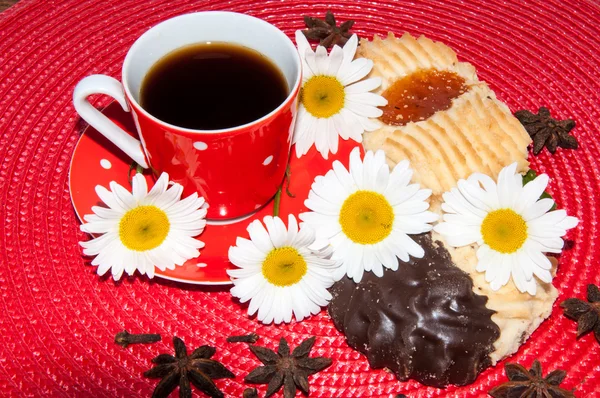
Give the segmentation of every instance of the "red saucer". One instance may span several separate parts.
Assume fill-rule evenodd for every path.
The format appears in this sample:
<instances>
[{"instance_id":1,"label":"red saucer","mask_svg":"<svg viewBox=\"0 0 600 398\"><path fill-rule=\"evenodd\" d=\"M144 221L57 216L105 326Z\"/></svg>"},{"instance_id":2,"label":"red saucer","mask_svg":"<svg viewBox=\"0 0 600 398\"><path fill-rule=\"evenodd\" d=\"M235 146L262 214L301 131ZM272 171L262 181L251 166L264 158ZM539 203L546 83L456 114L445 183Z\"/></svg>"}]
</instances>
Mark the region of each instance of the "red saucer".
<instances>
[{"instance_id":1,"label":"red saucer","mask_svg":"<svg viewBox=\"0 0 600 398\"><path fill-rule=\"evenodd\" d=\"M97 205L103 206L94 189L96 185L108 186L110 181L115 181L128 189L132 188L128 180L131 160L96 130L89 126L81 136L74 152L70 166L69 185L71 198L77 215L82 222L84 214L92 214L91 207ZM246 228L251 221L269 215L273 215L274 206L272 200L251 217L226 225L209 224L201 235L197 238L206 244L199 257L188 261L183 265L172 270L156 271L156 275L162 278L191 284L214 285L231 284L231 280L225 271L232 266L227 257L229 247L235 245L236 236L248 237ZM350 152L357 144L353 141L341 141L337 155L331 155L327 161L313 148L305 155L300 158L296 158L293 147L290 163L290 177L289 190L294 197L289 196L284 190L281 196L280 215L285 221L290 213L297 215L307 210L304 204L314 178L318 175L324 175L331 167L331 163L337 159L347 166ZM102 112L129 133L135 136L135 127L130 114L123 111L117 103L113 102ZM153 184L153 177L149 171L144 171L150 188Z\"/></svg>"}]
</instances>

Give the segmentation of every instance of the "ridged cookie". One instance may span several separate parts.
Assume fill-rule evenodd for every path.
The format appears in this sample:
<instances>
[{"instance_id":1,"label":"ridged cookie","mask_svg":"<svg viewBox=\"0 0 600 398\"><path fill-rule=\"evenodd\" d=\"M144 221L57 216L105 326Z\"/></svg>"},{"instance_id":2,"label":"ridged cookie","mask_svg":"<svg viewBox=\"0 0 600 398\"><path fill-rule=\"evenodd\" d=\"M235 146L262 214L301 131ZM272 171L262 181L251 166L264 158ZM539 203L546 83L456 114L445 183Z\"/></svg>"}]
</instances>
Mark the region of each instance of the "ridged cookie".
<instances>
[{"instance_id":1,"label":"ridged cookie","mask_svg":"<svg viewBox=\"0 0 600 398\"><path fill-rule=\"evenodd\" d=\"M386 39L376 37L371 41L362 40L358 56L373 59L374 65L371 75L382 77L381 94L397 80L420 70L432 69L452 71L463 78L469 89L454 99L449 109L437 112L426 120L409 123L403 126L392 126L380 122L380 129L364 135L364 149L376 151L383 148L391 168L403 159L408 159L414 171L413 182L419 182L423 188L432 189L431 210L440 213L441 194L456 186L457 181L468 177L475 172L482 172L496 178L502 168L514 162L518 163L518 171L524 172L528 169L527 148L531 141L527 133L505 104L499 101L486 83L478 80L475 69L471 64L459 62L454 51L445 45L422 36L417 39L406 33L399 39L390 33ZM512 281L498 291L491 290L482 273L476 271L476 246L453 248L444 243L455 264L473 279L473 292L489 297L486 307L497 312L491 318L500 328L501 334L494 344L494 350L490 355L492 364L516 351L519 347L551 312L553 304L558 294L554 286L537 281L538 287L536 297L519 292ZM444 242L441 236L434 233L432 239Z\"/></svg>"},{"instance_id":2,"label":"ridged cookie","mask_svg":"<svg viewBox=\"0 0 600 398\"><path fill-rule=\"evenodd\" d=\"M434 195L439 195L455 186L459 179L466 178L474 172L483 172L495 178L502 168L514 162L518 162L518 171L527 171L527 147L531 141L530 137L505 104L499 101L486 83L478 80L474 67L470 64L458 61L455 52L445 45L422 36L417 39L406 33L399 39L391 34L384 40L376 36L372 41L361 40L359 55L373 60L374 66L370 76L382 77L382 84L378 92L382 93L397 80L420 70L433 69L453 72L465 79L468 91L454 99L450 108L436 113L426 120L409 123L403 126L392 126L380 122L380 129L364 134L364 145L367 150L384 149L390 167L405 159L409 160L414 171L414 181L432 190Z\"/></svg>"}]
</instances>

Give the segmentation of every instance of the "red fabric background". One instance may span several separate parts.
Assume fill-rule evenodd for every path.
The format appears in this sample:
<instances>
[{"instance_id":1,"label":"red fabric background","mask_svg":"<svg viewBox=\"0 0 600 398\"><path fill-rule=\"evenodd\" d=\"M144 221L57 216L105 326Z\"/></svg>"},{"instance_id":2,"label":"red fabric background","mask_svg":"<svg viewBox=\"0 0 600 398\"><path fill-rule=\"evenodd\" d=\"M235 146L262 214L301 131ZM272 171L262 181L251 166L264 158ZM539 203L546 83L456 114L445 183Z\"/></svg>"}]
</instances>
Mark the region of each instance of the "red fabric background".
<instances>
[{"instance_id":1,"label":"red fabric background","mask_svg":"<svg viewBox=\"0 0 600 398\"><path fill-rule=\"evenodd\" d=\"M295 344L311 335L319 336L313 354L331 356L335 364L311 379L313 397L391 396L401 392L414 397L455 396L481 396L505 378L502 366L486 370L472 386L442 390L423 387L414 382L399 383L387 372L369 370L367 362L347 347L342 336L334 329L325 312L302 323L278 327L263 327L245 315L245 309L232 301L227 289L195 287L135 276L118 282L98 277L82 257L77 242L84 239L72 208L67 185L70 158L83 128L70 102L75 82L93 72L119 77L124 55L137 36L161 20L186 12L217 9L245 12L273 23L289 34L302 26L302 14L322 15L329 6L341 20L356 18L356 32L362 36L407 31L444 41L458 52L460 59L474 63L480 75L513 110L547 105L555 116L577 120L576 135L582 149L532 158L532 167L553 177L550 189L559 205L583 221L567 237L572 241L562 258L555 284L561 293L550 320L544 323L510 360L530 365L534 358L540 358L546 372L559 367L570 371L562 386L577 389L577 396L588 397L600 394L600 348L591 334L576 341L574 323L564 318L557 303L569 296L584 297L586 283L599 283L598 206L595 197L600 191L599 147L600 89L600 7L596 1L531 0L525 5L516 0L333 1L327 3L313 0L270 1L122 0L24 0L0 15L0 330L3 340L0 349L0 394L19 396L149 396L156 382L141 377L155 354L172 351L170 340L173 335L181 336L191 348L207 343L218 348L216 356L238 376L234 379L216 382L228 396L240 397L244 387L243 378L258 362L244 345L225 343L226 336L255 330L264 337L259 342L273 348L281 335ZM115 333L125 328L132 332L155 332L163 334L163 343L122 348L113 343ZM105 106L108 100L100 97L96 104Z\"/></svg>"}]
</instances>

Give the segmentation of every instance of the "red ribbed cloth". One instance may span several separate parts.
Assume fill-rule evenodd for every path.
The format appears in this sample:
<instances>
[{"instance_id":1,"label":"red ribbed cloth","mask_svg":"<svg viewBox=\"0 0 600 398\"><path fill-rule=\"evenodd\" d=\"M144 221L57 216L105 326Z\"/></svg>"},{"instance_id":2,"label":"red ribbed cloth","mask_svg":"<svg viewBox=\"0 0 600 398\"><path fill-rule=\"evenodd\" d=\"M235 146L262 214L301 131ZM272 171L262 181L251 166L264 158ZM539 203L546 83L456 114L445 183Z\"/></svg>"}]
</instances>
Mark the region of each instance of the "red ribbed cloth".
<instances>
[{"instance_id":1,"label":"red ribbed cloth","mask_svg":"<svg viewBox=\"0 0 600 398\"><path fill-rule=\"evenodd\" d=\"M190 349L206 343L217 347L216 357L237 375L235 379L215 382L228 396L239 397L247 386L242 378L259 363L244 344L226 343L226 336L257 331L262 337L259 343L275 349L279 337L286 337L293 347L309 336L318 336L312 355L332 357L334 365L311 378L311 397L392 397L401 392L411 397L458 397L485 396L490 388L506 380L502 364L483 372L474 385L443 390L424 387L415 382L401 383L384 370L370 370L366 360L346 345L345 340L334 328L325 311L301 323L269 328L246 316L246 309L232 300L226 288L194 286L136 276L118 282L98 276L82 256L78 241L88 238L80 231L69 196L68 175L72 153L84 127L70 103L74 85L87 74L100 73L120 78L121 64L129 47L139 35L158 22L183 13L206 10L228 10L247 13L273 23L290 35L303 26L302 15L323 16L327 8L333 10L339 20L356 19L354 31L364 37L390 32L422 34L455 48L460 59L475 64L479 75L513 111L548 106L555 117L576 119L574 134L580 142L579 151L558 150L554 157L547 152L530 159L533 168L552 177L550 191L559 205L582 222L568 234L569 248L562 254L555 285L561 292L550 319L543 324L509 361L529 365L538 357L546 372L561 367L569 372L562 386L582 397L600 396L600 346L591 334L576 340L576 323L565 318L557 304L569 296L584 298L587 283L600 283L599 211L600 175L599 149L600 113L600 7L598 1L520 0L319 1L307 0L264 1L130 0L23 0L0 15L0 331L4 342L0 346L0 394L11 396L87 396L104 397L149 396L157 382L141 376L157 353L172 352L171 339L174 334L184 339ZM125 328L133 333L150 332L162 334L162 343L122 348L113 343L115 334ZM97 98L95 105L107 105L110 99Z\"/></svg>"}]
</instances>

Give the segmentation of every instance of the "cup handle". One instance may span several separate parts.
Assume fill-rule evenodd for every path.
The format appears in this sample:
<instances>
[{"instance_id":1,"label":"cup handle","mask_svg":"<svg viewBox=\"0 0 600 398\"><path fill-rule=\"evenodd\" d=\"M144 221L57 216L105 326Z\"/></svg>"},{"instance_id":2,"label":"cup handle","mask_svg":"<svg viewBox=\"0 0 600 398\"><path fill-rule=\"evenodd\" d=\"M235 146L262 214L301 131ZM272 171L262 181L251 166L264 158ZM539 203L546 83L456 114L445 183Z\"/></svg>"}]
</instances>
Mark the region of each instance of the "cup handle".
<instances>
[{"instance_id":1,"label":"cup handle","mask_svg":"<svg viewBox=\"0 0 600 398\"><path fill-rule=\"evenodd\" d=\"M122 84L117 80L111 77L103 75L90 75L81 80L75 87L73 95L73 101L75 109L81 118L103 135L138 164L144 168L148 168L148 164L142 148L141 142L131 136L93 106L87 100L88 96L94 94L104 94L110 96L119 102L120 106L127 112L131 112L125 96Z\"/></svg>"}]
</instances>

